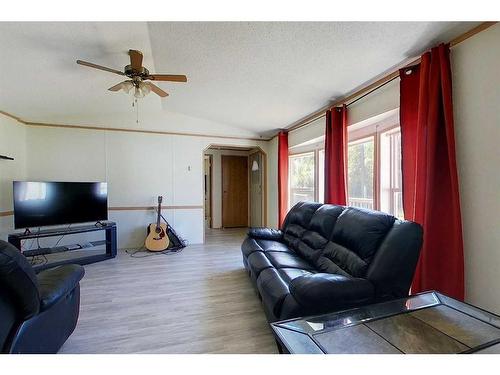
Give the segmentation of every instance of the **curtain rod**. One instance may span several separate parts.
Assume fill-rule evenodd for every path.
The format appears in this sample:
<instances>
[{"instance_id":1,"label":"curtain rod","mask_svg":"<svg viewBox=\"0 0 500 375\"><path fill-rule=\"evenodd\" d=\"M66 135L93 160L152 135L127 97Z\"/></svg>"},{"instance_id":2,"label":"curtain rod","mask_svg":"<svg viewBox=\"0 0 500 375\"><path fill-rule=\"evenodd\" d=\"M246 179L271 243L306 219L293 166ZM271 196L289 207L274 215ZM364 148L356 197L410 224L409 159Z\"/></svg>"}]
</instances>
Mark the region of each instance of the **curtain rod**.
<instances>
[{"instance_id":1,"label":"curtain rod","mask_svg":"<svg viewBox=\"0 0 500 375\"><path fill-rule=\"evenodd\" d=\"M360 96L354 100L346 104L346 107L348 107L374 92L374 91L378 90L386 85L400 77L398 76L396 76L389 79L385 82L369 91L364 94Z\"/></svg>"},{"instance_id":2,"label":"curtain rod","mask_svg":"<svg viewBox=\"0 0 500 375\"><path fill-rule=\"evenodd\" d=\"M368 85L358 90L352 94L344 98L326 106L325 106L294 124L281 130L289 132L297 130L325 116L327 110L333 107L345 104L348 106L370 94L399 77L399 69L418 64L420 62L420 58L416 58L415 60L403 65L395 71ZM497 23L497 21L493 21L491 22L484 22L468 31L460 35L449 42L451 48L453 47Z\"/></svg>"}]
</instances>

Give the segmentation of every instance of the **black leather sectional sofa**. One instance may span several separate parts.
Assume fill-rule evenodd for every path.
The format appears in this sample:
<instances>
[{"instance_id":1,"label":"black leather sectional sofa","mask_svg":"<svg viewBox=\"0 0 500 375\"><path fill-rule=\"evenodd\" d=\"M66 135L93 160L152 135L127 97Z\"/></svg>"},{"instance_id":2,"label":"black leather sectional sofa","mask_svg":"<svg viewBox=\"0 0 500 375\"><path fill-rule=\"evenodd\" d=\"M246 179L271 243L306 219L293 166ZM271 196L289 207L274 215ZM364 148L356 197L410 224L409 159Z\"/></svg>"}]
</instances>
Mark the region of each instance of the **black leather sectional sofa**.
<instances>
[{"instance_id":1,"label":"black leather sectional sofa","mask_svg":"<svg viewBox=\"0 0 500 375\"><path fill-rule=\"evenodd\" d=\"M398 219L382 212L309 202L300 202L290 210L281 229L251 228L242 245L243 262L262 301L268 320L273 321L334 311L402 297L408 294L422 244L422 230L419 224Z\"/></svg>"}]
</instances>

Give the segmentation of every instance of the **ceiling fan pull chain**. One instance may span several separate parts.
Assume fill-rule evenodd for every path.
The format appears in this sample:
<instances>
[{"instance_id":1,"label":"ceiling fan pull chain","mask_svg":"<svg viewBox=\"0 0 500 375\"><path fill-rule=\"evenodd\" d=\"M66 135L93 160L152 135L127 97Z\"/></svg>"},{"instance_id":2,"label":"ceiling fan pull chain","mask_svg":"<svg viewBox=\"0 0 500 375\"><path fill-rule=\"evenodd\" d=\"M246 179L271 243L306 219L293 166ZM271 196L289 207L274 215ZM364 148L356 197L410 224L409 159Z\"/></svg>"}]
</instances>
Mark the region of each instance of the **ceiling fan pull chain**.
<instances>
[{"instance_id":1,"label":"ceiling fan pull chain","mask_svg":"<svg viewBox=\"0 0 500 375\"><path fill-rule=\"evenodd\" d=\"M139 104L137 100L138 99L135 99L136 105L136 124L139 125Z\"/></svg>"}]
</instances>

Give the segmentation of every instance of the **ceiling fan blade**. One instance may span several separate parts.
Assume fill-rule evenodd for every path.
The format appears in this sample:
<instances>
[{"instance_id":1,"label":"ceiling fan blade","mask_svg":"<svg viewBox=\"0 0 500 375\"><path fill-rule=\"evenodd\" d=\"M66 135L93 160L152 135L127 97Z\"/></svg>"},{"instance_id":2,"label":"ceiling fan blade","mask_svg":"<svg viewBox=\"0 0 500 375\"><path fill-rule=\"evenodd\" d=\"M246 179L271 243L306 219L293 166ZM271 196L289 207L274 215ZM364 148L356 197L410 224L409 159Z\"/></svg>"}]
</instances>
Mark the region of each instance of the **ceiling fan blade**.
<instances>
[{"instance_id":1,"label":"ceiling fan blade","mask_svg":"<svg viewBox=\"0 0 500 375\"><path fill-rule=\"evenodd\" d=\"M132 69L136 71L141 71L142 67L143 55L140 51L131 49L129 52L131 64Z\"/></svg>"},{"instance_id":2,"label":"ceiling fan blade","mask_svg":"<svg viewBox=\"0 0 500 375\"><path fill-rule=\"evenodd\" d=\"M77 60L76 62L77 64L93 68L109 72L121 75L125 75L126 74L122 72L111 68L109 68L92 63L80 60Z\"/></svg>"},{"instance_id":3,"label":"ceiling fan blade","mask_svg":"<svg viewBox=\"0 0 500 375\"><path fill-rule=\"evenodd\" d=\"M123 88L123 83L127 82L128 81L125 81L121 82L113 86L108 89L110 91L118 91Z\"/></svg>"},{"instance_id":4,"label":"ceiling fan blade","mask_svg":"<svg viewBox=\"0 0 500 375\"><path fill-rule=\"evenodd\" d=\"M158 74L154 74L146 77L144 78L149 80L158 81L163 81L182 82L187 82L187 77L184 75L178 75Z\"/></svg>"},{"instance_id":5,"label":"ceiling fan blade","mask_svg":"<svg viewBox=\"0 0 500 375\"><path fill-rule=\"evenodd\" d=\"M169 94L157 86L151 83L147 83L151 90L152 91L161 97L167 97Z\"/></svg>"}]
</instances>

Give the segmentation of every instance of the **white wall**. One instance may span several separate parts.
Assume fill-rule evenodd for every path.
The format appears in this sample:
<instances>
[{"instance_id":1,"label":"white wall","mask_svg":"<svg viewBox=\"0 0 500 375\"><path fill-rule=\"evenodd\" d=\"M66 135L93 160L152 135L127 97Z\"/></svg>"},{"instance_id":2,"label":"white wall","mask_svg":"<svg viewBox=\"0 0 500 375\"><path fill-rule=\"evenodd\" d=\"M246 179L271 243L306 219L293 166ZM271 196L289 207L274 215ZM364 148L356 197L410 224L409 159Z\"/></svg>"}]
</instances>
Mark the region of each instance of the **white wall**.
<instances>
[{"instance_id":1,"label":"white wall","mask_svg":"<svg viewBox=\"0 0 500 375\"><path fill-rule=\"evenodd\" d=\"M25 127L15 120L0 114L0 154L14 158L14 160L0 160L0 212L7 212L13 210L12 190L12 181L17 180L24 180L26 173L26 152L25 148L26 144L26 131ZM13 216L0 216L0 238L6 239L8 233L13 230Z\"/></svg>"},{"instance_id":2,"label":"white wall","mask_svg":"<svg viewBox=\"0 0 500 375\"><path fill-rule=\"evenodd\" d=\"M497 24L454 47L451 54L452 65L456 146L461 199L465 260L466 300L500 314L500 290L497 286L499 280L500 260L500 176L499 172L500 160L499 144L500 136L500 72L499 68L500 54L500 25Z\"/></svg>"},{"instance_id":3,"label":"white wall","mask_svg":"<svg viewBox=\"0 0 500 375\"><path fill-rule=\"evenodd\" d=\"M0 212L12 210L12 179L75 181L108 181L109 207L155 206L159 195L163 195L165 206L198 206L198 208L186 208L167 210L164 214L176 231L190 243L203 243L203 151L211 144L241 146L259 146L267 152L267 142L186 136L121 132L113 131L25 126L0 114L2 121L0 130L2 153L21 156L15 161L22 164L21 172L4 163L0 164L1 180ZM122 211L110 210L109 219L118 222L118 245L122 248L139 246L143 243L146 225L155 220L154 211L128 210ZM3 239L12 229L13 216L0 217L0 233ZM12 152L17 147L17 155Z\"/></svg>"}]
</instances>

